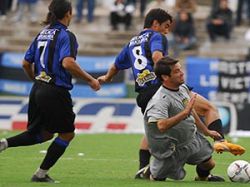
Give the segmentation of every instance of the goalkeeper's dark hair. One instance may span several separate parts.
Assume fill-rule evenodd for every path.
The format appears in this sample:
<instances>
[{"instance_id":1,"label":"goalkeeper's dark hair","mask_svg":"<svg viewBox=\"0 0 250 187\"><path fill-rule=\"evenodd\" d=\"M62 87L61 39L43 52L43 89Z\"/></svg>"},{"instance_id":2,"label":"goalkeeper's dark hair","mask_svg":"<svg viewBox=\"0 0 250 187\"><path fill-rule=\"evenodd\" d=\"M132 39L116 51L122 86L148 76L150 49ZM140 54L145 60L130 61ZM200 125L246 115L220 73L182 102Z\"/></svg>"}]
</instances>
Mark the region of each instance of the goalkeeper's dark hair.
<instances>
[{"instance_id":1,"label":"goalkeeper's dark hair","mask_svg":"<svg viewBox=\"0 0 250 187\"><path fill-rule=\"evenodd\" d=\"M152 25L154 20L156 20L161 24L166 21L169 20L172 24L173 20L173 19L171 15L169 14L164 10L160 8L155 8L157 9L151 9L147 14L145 18L144 24L144 28L150 28Z\"/></svg>"},{"instance_id":2,"label":"goalkeeper's dark hair","mask_svg":"<svg viewBox=\"0 0 250 187\"><path fill-rule=\"evenodd\" d=\"M65 15L69 10L71 14L72 12L72 6L70 1L66 0L52 0L48 8L49 11L47 15L46 20L41 23L44 25L51 25L55 24L57 20L63 19Z\"/></svg>"},{"instance_id":3,"label":"goalkeeper's dark hair","mask_svg":"<svg viewBox=\"0 0 250 187\"><path fill-rule=\"evenodd\" d=\"M170 76L171 70L172 70L172 66L176 64L179 61L175 59L168 56L162 58L155 64L154 69L154 71L157 77L162 81L163 81L162 76L162 75L166 75Z\"/></svg>"}]
</instances>

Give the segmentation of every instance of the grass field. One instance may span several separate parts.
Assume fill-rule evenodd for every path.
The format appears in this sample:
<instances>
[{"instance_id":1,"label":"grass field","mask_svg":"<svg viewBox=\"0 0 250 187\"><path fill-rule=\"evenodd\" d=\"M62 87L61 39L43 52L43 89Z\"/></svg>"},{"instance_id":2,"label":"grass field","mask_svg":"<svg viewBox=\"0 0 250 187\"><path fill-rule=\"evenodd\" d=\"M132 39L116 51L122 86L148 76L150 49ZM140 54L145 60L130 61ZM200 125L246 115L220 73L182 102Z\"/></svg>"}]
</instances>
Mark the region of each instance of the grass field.
<instances>
[{"instance_id":1,"label":"grass field","mask_svg":"<svg viewBox=\"0 0 250 187\"><path fill-rule=\"evenodd\" d=\"M18 187L41 186L58 186L62 187L87 186L94 186L99 187L103 186L116 187L124 186L139 187L153 186L162 187L173 187L177 186L186 187L214 186L212 187L245 186L249 186L249 184L233 183L229 181L226 175L226 167L233 161L239 159L250 160L250 153L248 152L241 156L234 156L229 153L218 154L214 153L214 157L217 164L213 172L215 174L225 177L227 181L224 183L198 182L192 181L196 175L194 166L186 166L187 175L183 181L174 181L168 180L165 182L154 182L142 180L135 180L134 175L138 168L138 148L141 135L131 134L78 134L73 141L68 149L63 156L51 170L49 174L53 178L61 182L58 184L40 184L28 182L32 175L39 165L44 156L40 151L47 149L49 143L27 147L11 148L1 153L0 154L0 187ZM237 142L248 148L250 147L250 138L242 138ZM0 138L13 135L18 132L0 132ZM78 153L84 153L80 157Z\"/></svg>"}]
</instances>

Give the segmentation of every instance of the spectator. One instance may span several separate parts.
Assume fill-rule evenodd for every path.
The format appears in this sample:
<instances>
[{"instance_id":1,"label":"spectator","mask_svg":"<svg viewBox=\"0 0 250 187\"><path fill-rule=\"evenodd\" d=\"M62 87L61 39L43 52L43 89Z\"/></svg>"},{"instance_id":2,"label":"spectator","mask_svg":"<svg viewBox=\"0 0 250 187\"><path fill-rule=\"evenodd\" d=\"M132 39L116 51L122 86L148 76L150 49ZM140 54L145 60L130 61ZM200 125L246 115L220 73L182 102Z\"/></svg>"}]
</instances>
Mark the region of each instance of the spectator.
<instances>
[{"instance_id":1,"label":"spectator","mask_svg":"<svg viewBox=\"0 0 250 187\"><path fill-rule=\"evenodd\" d=\"M115 0L115 1L111 9L110 18L112 29L113 30L118 30L118 24L120 23L124 23L125 25L125 30L129 30L131 25L132 19L132 14L134 10L134 6L131 4L126 3L125 0Z\"/></svg>"},{"instance_id":2,"label":"spectator","mask_svg":"<svg viewBox=\"0 0 250 187\"><path fill-rule=\"evenodd\" d=\"M88 23L89 23L93 22L94 18L95 1L96 0L77 0L76 7L76 18L75 22L78 23L80 23L82 21L83 15L84 4L88 3L87 4L87 19Z\"/></svg>"},{"instance_id":3,"label":"spectator","mask_svg":"<svg viewBox=\"0 0 250 187\"><path fill-rule=\"evenodd\" d=\"M197 7L196 2L195 0L176 0L175 7L175 11L177 12L181 12L179 11L183 10L189 13L193 13L195 12Z\"/></svg>"},{"instance_id":4,"label":"spectator","mask_svg":"<svg viewBox=\"0 0 250 187\"><path fill-rule=\"evenodd\" d=\"M194 48L197 40L195 34L195 29L193 20L191 14L184 11L180 11L177 16L174 28L173 27L174 42L176 50L175 51L175 56L177 56L180 50L186 50Z\"/></svg>"},{"instance_id":5,"label":"spectator","mask_svg":"<svg viewBox=\"0 0 250 187\"><path fill-rule=\"evenodd\" d=\"M1 0L0 3L0 16L1 20L4 20L2 21L6 20L7 9L8 1L6 0Z\"/></svg>"},{"instance_id":6,"label":"spectator","mask_svg":"<svg viewBox=\"0 0 250 187\"><path fill-rule=\"evenodd\" d=\"M137 2L140 2L140 17L143 18L144 17L144 13L147 5L148 0L137 0L139 1L133 0L127 0L128 5L129 4L132 4L136 7Z\"/></svg>"},{"instance_id":7,"label":"spectator","mask_svg":"<svg viewBox=\"0 0 250 187\"><path fill-rule=\"evenodd\" d=\"M17 14L14 18L13 21L16 22L22 21L25 11L25 7L27 6L30 14L29 19L30 17L30 22L33 23L37 22L37 18L36 9L37 1L39 0L18 0L18 7Z\"/></svg>"},{"instance_id":8,"label":"spectator","mask_svg":"<svg viewBox=\"0 0 250 187\"><path fill-rule=\"evenodd\" d=\"M148 0L140 0L140 17L143 18L144 16L145 11L147 6Z\"/></svg>"},{"instance_id":9,"label":"spectator","mask_svg":"<svg viewBox=\"0 0 250 187\"><path fill-rule=\"evenodd\" d=\"M243 5L247 5L246 12L248 20L248 25L250 25L250 0L238 0L238 3L236 15L236 25L239 25L237 26L241 25L242 18L243 8L244 8Z\"/></svg>"},{"instance_id":10,"label":"spectator","mask_svg":"<svg viewBox=\"0 0 250 187\"><path fill-rule=\"evenodd\" d=\"M171 16L175 17L174 6L168 3L164 0L154 0L150 2L147 7L147 11L145 12L149 12L149 10L157 8L160 8L168 12Z\"/></svg>"},{"instance_id":11,"label":"spectator","mask_svg":"<svg viewBox=\"0 0 250 187\"><path fill-rule=\"evenodd\" d=\"M231 39L230 38L230 36L233 26L233 14L232 10L228 7L228 1L226 0L220 0L220 4L218 9L211 13L211 14L208 19L207 28L210 39L213 43L216 39L216 36L222 36L227 40Z\"/></svg>"}]
</instances>

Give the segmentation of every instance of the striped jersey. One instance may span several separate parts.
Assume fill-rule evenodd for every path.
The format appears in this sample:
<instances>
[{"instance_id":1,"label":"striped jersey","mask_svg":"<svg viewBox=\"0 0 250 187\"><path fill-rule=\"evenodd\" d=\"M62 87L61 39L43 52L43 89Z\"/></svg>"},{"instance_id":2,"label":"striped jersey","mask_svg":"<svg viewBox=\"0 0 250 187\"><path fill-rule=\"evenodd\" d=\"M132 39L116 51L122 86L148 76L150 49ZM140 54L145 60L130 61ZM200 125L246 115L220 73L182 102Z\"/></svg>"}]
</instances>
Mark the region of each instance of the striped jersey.
<instances>
[{"instance_id":1,"label":"striped jersey","mask_svg":"<svg viewBox=\"0 0 250 187\"><path fill-rule=\"evenodd\" d=\"M63 59L67 57L72 57L76 59L78 44L75 35L69 31L67 27L59 22L56 22L56 24L45 28L39 33L30 46L25 55L24 59L30 63L34 63L35 69L35 75L36 79L65 88L69 90L73 89L72 81L72 77L69 72L68 72L63 68L62 63Z\"/></svg>"},{"instance_id":2,"label":"striped jersey","mask_svg":"<svg viewBox=\"0 0 250 187\"><path fill-rule=\"evenodd\" d=\"M118 70L122 70L132 68L134 78L135 82L135 91L138 92L143 89L153 84L159 84L159 81L156 76L153 68L154 64L152 58L153 52L157 51L161 51L163 54L163 56L167 55L167 50L168 48L166 36L158 32L148 29L143 31L137 36L133 37L128 44L122 50L115 60L115 65Z\"/></svg>"}]
</instances>

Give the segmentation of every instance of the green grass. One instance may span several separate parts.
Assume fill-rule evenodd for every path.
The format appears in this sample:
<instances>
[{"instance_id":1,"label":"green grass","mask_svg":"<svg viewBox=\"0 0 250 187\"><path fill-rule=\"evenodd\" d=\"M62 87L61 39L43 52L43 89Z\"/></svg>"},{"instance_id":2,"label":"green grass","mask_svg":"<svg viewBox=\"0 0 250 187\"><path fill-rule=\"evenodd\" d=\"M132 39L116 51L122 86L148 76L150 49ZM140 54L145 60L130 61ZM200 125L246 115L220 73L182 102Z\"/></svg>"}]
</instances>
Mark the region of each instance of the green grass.
<instances>
[{"instance_id":1,"label":"green grass","mask_svg":"<svg viewBox=\"0 0 250 187\"><path fill-rule=\"evenodd\" d=\"M187 175L183 181L176 181L168 180L165 182L154 182L142 180L135 180L134 175L138 168L138 149L141 135L129 134L82 134L78 134L73 141L63 156L51 170L49 173L51 177L62 182L58 184L38 184L29 182L30 179L33 173L40 164L44 156L44 153L40 153L41 150L46 150L50 142L44 144L27 147L10 148L0 154L0 187L18 187L41 186L58 186L62 187L81 186L97 186L95 187L106 186L112 187L121 186L132 186L144 187L149 186L166 187L182 186L180 187L207 186L225 187L232 186L247 186L250 184L233 183L229 181L226 175L226 169L230 162L238 159L249 160L250 156L249 152L247 152L241 156L234 156L229 153L218 154L214 153L214 158L217 164L213 172L215 174L220 175L226 178L227 182L220 183L196 182L192 180L196 177L194 166L186 166ZM250 147L250 138L241 138L238 143L246 147ZM18 132L0 132L0 138L12 136ZM84 153L84 156L78 156L78 153Z\"/></svg>"}]
</instances>

